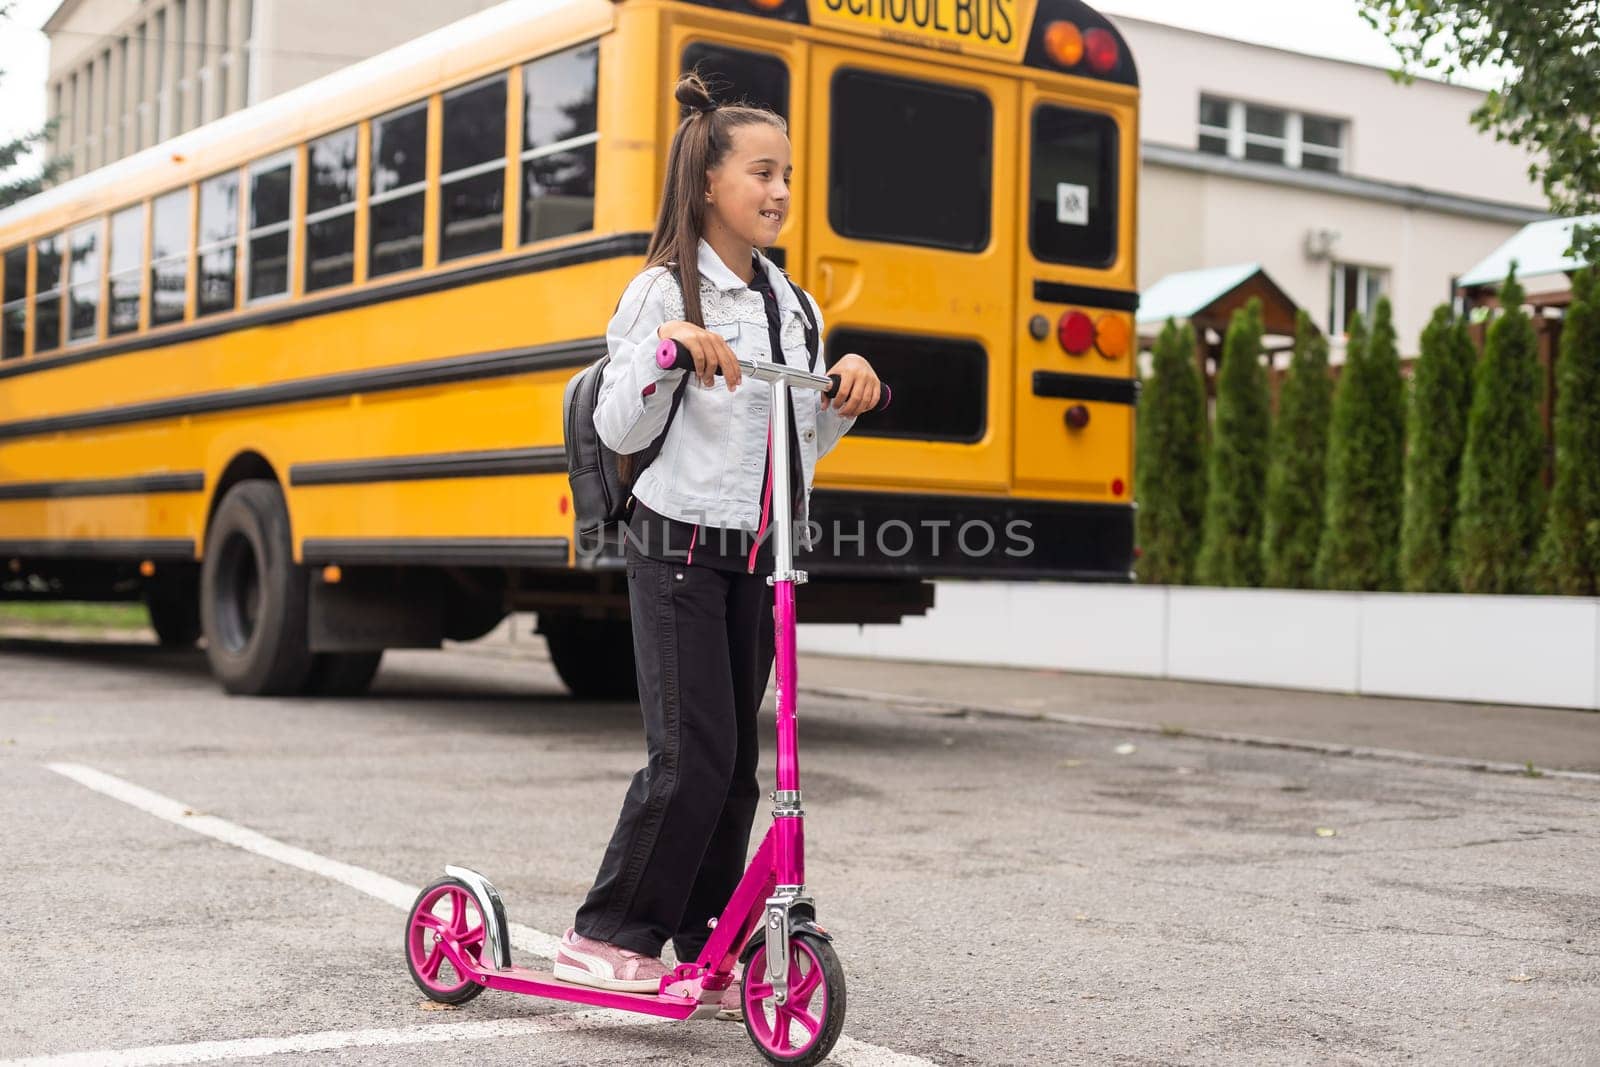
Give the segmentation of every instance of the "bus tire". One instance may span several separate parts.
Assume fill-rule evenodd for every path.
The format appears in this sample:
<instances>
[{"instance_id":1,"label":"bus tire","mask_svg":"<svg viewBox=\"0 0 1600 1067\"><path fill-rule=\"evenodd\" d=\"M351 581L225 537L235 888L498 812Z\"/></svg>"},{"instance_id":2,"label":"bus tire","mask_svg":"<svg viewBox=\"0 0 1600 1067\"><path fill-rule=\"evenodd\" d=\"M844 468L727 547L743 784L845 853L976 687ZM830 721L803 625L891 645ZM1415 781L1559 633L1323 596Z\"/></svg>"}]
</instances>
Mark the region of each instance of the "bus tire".
<instances>
[{"instance_id":1,"label":"bus tire","mask_svg":"<svg viewBox=\"0 0 1600 1067\"><path fill-rule=\"evenodd\" d=\"M157 636L159 645L165 648L188 648L194 645L201 633L200 601L198 587L191 574L188 580L145 586L143 597L151 627Z\"/></svg>"},{"instance_id":2,"label":"bus tire","mask_svg":"<svg viewBox=\"0 0 1600 1067\"><path fill-rule=\"evenodd\" d=\"M331 697L352 697L365 694L379 669L383 650L372 651L335 653L317 653L313 655L311 667L302 690L307 695Z\"/></svg>"},{"instance_id":3,"label":"bus tire","mask_svg":"<svg viewBox=\"0 0 1600 1067\"><path fill-rule=\"evenodd\" d=\"M573 697L580 700L635 700L638 696L630 619L588 619L570 615L544 616L539 617L539 632L545 636L554 667Z\"/></svg>"},{"instance_id":4,"label":"bus tire","mask_svg":"<svg viewBox=\"0 0 1600 1067\"><path fill-rule=\"evenodd\" d=\"M211 670L227 692L240 695L288 695L300 692L313 664L307 636L308 578L304 568L294 563L288 514L281 489L274 481L250 480L232 486L218 507L208 531L201 583L201 616Z\"/></svg>"}]
</instances>

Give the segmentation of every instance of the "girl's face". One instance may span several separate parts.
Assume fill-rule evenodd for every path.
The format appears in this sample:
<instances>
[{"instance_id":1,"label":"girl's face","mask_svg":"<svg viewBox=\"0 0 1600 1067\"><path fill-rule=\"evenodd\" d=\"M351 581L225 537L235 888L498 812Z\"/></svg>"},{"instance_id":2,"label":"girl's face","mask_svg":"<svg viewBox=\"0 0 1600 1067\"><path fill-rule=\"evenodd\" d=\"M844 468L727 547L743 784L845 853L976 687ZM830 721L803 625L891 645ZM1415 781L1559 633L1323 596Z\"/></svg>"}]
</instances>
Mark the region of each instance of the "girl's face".
<instances>
[{"instance_id":1,"label":"girl's face","mask_svg":"<svg viewBox=\"0 0 1600 1067\"><path fill-rule=\"evenodd\" d=\"M707 238L716 229L760 249L775 243L788 211L790 199L789 185L792 171L789 140L782 129L763 123L739 126L732 131L732 146L721 164L707 173L710 202L706 207Z\"/></svg>"}]
</instances>

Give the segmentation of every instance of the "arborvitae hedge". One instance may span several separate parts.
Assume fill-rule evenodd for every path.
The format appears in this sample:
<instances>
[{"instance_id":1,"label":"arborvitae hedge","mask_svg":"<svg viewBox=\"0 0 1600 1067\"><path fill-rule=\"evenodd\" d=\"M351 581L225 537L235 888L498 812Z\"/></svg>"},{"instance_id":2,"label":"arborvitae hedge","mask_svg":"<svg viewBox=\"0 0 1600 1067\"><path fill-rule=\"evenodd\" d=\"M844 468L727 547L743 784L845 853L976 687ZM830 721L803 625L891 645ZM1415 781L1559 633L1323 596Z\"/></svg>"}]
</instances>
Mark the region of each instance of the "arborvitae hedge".
<instances>
[{"instance_id":1,"label":"arborvitae hedge","mask_svg":"<svg viewBox=\"0 0 1600 1067\"><path fill-rule=\"evenodd\" d=\"M1557 371L1555 423L1556 454L1554 487L1536 565L1536 585L1541 592L1593 596L1600 595L1600 286L1591 267L1574 278L1573 299L1567 311L1561 339Z\"/></svg>"},{"instance_id":2,"label":"arborvitae hedge","mask_svg":"<svg viewBox=\"0 0 1600 1067\"><path fill-rule=\"evenodd\" d=\"M1327 589L1358 590L1392 590L1398 587L1398 544L1401 525L1404 427L1404 403L1390 302L1382 297L1375 310L1371 336L1365 338L1359 317L1352 323L1346 360L1335 394L1328 457L1328 495L1317 567L1318 584Z\"/></svg>"},{"instance_id":3,"label":"arborvitae hedge","mask_svg":"<svg viewBox=\"0 0 1600 1067\"><path fill-rule=\"evenodd\" d=\"M1544 492L1542 481L1544 435L1540 417L1542 391L1533 325L1521 306L1524 294L1513 270L1499 294L1503 311L1489 327L1484 354L1477 364L1459 490L1455 551L1456 567L1462 590L1468 593L1517 593L1529 590L1530 563L1537 544Z\"/></svg>"},{"instance_id":4,"label":"arborvitae hedge","mask_svg":"<svg viewBox=\"0 0 1600 1067\"><path fill-rule=\"evenodd\" d=\"M1211 447L1202 545L1197 563L1197 581L1211 585L1253 587L1262 584L1261 536L1266 485L1270 409L1268 381L1261 358L1262 316L1260 301L1253 298L1245 308L1233 313L1227 332L1218 382L1216 417Z\"/></svg>"},{"instance_id":5,"label":"arborvitae hedge","mask_svg":"<svg viewBox=\"0 0 1600 1067\"><path fill-rule=\"evenodd\" d=\"M1196 357L1195 333L1189 324L1179 328L1169 319L1156 342L1151 376L1143 382L1137 427L1135 487L1138 502L1137 539L1141 554L1136 566L1139 581L1156 584L1184 584L1192 581L1204 513L1205 491L1205 392Z\"/></svg>"},{"instance_id":6,"label":"arborvitae hedge","mask_svg":"<svg viewBox=\"0 0 1600 1067\"><path fill-rule=\"evenodd\" d=\"M1415 592L1450 592L1458 588L1452 565L1451 548L1462 453L1465 444L1467 417L1472 399L1472 371L1477 354L1464 319L1453 319L1448 305L1440 305L1423 333L1408 414L1404 515L1401 540L1401 566L1404 590Z\"/></svg>"},{"instance_id":7,"label":"arborvitae hedge","mask_svg":"<svg viewBox=\"0 0 1600 1067\"><path fill-rule=\"evenodd\" d=\"M1285 588L1311 588L1314 583L1314 570L1323 523L1327 438L1334 386L1328 372L1328 345L1303 309L1297 315L1294 354L1279 397L1278 414L1272 431L1264 529L1264 573L1267 586Z\"/></svg>"}]
</instances>

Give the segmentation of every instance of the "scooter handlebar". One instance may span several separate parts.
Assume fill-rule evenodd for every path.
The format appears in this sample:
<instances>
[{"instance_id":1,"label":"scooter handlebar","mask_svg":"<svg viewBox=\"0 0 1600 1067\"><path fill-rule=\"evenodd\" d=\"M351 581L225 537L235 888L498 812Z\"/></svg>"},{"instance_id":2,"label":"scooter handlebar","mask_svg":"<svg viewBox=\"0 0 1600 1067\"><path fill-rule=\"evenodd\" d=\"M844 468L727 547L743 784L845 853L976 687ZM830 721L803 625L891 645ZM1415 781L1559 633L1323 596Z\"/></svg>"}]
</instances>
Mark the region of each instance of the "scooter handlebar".
<instances>
[{"instance_id":1,"label":"scooter handlebar","mask_svg":"<svg viewBox=\"0 0 1600 1067\"><path fill-rule=\"evenodd\" d=\"M664 370L671 369L693 371L695 366L692 353L686 347L672 338L660 341L656 353L657 366ZM888 383L880 381L881 393L879 401L871 412L880 412L889 408L892 398L892 390ZM843 382L840 375L830 374L826 376L830 383L826 388L811 386L829 397L834 397ZM755 361L739 360L741 366L755 373L758 366ZM810 384L802 381L791 384ZM804 375L808 380L816 376ZM768 367L773 365L761 364Z\"/></svg>"}]
</instances>

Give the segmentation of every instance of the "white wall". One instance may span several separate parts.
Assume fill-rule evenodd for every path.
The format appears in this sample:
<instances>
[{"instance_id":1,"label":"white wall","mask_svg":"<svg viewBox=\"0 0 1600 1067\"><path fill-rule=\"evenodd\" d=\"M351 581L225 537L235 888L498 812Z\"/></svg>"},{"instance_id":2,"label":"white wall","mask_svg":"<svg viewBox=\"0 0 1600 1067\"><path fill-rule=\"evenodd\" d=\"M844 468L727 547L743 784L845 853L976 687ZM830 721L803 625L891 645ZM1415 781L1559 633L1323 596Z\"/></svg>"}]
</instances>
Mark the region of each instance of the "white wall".
<instances>
[{"instance_id":1,"label":"white wall","mask_svg":"<svg viewBox=\"0 0 1600 1067\"><path fill-rule=\"evenodd\" d=\"M941 582L931 612L895 625L812 624L799 627L799 649L805 652L900 660L1049 669L1376 695L1600 710L1600 600L1580 598L1404 595L1069 584Z\"/></svg>"},{"instance_id":2,"label":"white wall","mask_svg":"<svg viewBox=\"0 0 1600 1067\"><path fill-rule=\"evenodd\" d=\"M1142 87L1141 140L1193 149L1198 143L1198 109L1201 92L1347 120L1348 124L1347 172L1360 176L1468 196L1542 208L1546 201L1526 172L1530 157L1522 150L1479 133L1468 119L1485 95L1479 91L1420 79L1409 86L1396 84L1385 69L1296 53L1114 15L1136 60Z\"/></svg>"}]
</instances>

